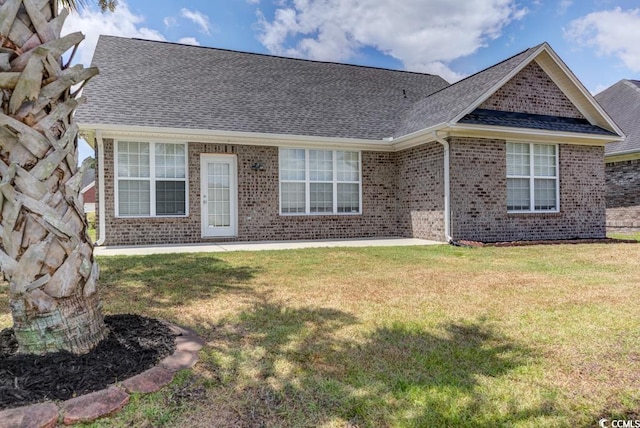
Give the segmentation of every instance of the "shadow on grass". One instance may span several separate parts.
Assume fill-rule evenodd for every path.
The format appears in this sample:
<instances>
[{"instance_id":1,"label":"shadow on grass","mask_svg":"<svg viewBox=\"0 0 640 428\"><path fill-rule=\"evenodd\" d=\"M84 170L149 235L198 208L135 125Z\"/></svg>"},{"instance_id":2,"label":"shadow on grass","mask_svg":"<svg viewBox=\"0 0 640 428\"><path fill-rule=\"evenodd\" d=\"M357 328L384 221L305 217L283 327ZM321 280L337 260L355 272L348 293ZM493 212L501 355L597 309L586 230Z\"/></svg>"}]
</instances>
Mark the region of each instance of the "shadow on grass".
<instances>
[{"instance_id":1,"label":"shadow on grass","mask_svg":"<svg viewBox=\"0 0 640 428\"><path fill-rule=\"evenodd\" d=\"M100 276L100 290L105 302L118 302L122 305L129 305L133 311L141 312L134 307L138 304L144 309L148 307L163 308L171 308L213 297L222 292L231 292L243 289L243 284L252 279L259 269L246 266L235 267L209 254L169 254L164 255L117 257L101 258L99 262L101 271Z\"/></svg>"},{"instance_id":2,"label":"shadow on grass","mask_svg":"<svg viewBox=\"0 0 640 428\"><path fill-rule=\"evenodd\" d=\"M368 333L359 328L358 319L347 313L332 309L311 307L290 307L258 295L258 300L251 309L217 327L201 363L203 371L213 373L222 388L234 396L234 410L242 415L243 423L252 426L309 426L341 424L351 426L460 426L491 427L510 424L555 414L552 401L540 401L524 404L508 391L501 391L502 402L494 403L495 398L482 383L482 378L500 378L531 362L534 357L531 351L498 334L482 323L448 323L428 332L422 327L399 324L380 328Z\"/></svg>"}]
</instances>

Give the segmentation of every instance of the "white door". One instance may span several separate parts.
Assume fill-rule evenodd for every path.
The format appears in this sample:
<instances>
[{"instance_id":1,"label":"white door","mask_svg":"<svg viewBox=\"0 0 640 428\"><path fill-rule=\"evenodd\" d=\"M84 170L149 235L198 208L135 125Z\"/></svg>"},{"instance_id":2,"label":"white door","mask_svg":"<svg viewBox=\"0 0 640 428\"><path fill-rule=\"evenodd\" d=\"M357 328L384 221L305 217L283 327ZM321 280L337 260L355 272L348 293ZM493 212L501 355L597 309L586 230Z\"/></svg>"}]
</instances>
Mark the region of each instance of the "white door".
<instances>
[{"instance_id":1,"label":"white door","mask_svg":"<svg viewBox=\"0 0 640 428\"><path fill-rule=\"evenodd\" d=\"M201 193L202 215L202 237L228 237L237 235L237 158L232 155L219 155L201 154Z\"/></svg>"}]
</instances>

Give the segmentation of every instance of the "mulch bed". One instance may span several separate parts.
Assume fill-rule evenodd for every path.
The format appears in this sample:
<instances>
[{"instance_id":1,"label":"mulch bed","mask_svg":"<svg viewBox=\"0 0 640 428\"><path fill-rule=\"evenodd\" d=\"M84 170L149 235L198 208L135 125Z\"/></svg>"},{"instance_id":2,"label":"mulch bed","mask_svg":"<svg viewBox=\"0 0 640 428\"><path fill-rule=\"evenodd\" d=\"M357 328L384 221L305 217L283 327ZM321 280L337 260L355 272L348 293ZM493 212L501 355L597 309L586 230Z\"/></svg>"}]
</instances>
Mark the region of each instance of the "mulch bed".
<instances>
[{"instance_id":1,"label":"mulch bed","mask_svg":"<svg viewBox=\"0 0 640 428\"><path fill-rule=\"evenodd\" d=\"M166 325L157 320L135 315L114 315L105 317L105 322L110 331L108 336L90 353L79 356L66 352L58 352L40 356L18 354L16 341L12 329L5 329L0 332L0 410L48 400L65 400L103 389L108 386L131 377L155 366L161 360L175 351L175 336Z\"/></svg>"},{"instance_id":2,"label":"mulch bed","mask_svg":"<svg viewBox=\"0 0 640 428\"><path fill-rule=\"evenodd\" d=\"M603 238L601 239L578 239L556 240L517 241L489 242L484 242L464 240L456 240L452 242L452 245L466 247L506 247L521 246L544 245L584 244L604 244L627 243L637 244L639 242L635 240L608 238Z\"/></svg>"}]
</instances>

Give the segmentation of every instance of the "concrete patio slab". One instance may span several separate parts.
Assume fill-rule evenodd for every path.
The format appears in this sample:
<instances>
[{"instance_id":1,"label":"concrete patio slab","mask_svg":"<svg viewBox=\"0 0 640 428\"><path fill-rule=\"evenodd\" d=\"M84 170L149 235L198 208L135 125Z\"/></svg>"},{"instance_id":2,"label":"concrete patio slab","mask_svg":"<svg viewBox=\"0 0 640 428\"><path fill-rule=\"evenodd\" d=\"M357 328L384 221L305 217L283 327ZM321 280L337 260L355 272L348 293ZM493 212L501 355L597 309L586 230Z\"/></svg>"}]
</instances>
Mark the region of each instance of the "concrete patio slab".
<instances>
[{"instance_id":1,"label":"concrete patio slab","mask_svg":"<svg viewBox=\"0 0 640 428\"><path fill-rule=\"evenodd\" d=\"M258 242L218 242L195 244L139 246L113 246L95 247L94 255L101 256L166 254L177 253L195 253L241 251L285 250L311 248L344 247L404 246L421 246L446 244L442 242L412 238L379 238L374 239L315 240L305 241L280 241Z\"/></svg>"}]
</instances>

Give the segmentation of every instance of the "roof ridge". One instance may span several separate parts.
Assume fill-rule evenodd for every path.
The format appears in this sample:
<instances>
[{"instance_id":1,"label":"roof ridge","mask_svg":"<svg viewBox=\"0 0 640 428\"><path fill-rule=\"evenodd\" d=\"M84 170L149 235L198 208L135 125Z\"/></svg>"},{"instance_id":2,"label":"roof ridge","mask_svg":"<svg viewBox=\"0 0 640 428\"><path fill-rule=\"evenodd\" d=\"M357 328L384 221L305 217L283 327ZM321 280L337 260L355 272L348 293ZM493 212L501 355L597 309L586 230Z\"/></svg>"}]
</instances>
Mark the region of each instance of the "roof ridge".
<instances>
[{"instance_id":1,"label":"roof ridge","mask_svg":"<svg viewBox=\"0 0 640 428\"><path fill-rule=\"evenodd\" d=\"M405 70L401 70L389 68L364 65L355 64L332 61L324 61L301 58L290 57L265 53L245 51L236 50L232 49L207 46L194 45L176 42L159 40L153 40L134 37L128 37L108 35L100 35L99 38L112 38L137 41L163 44L210 50L214 50L245 55L250 55L271 58L321 64L329 64L333 65L355 67L367 69L387 71L398 73L412 74L417 75L438 77L442 78L442 76L435 74Z\"/></svg>"},{"instance_id":2,"label":"roof ridge","mask_svg":"<svg viewBox=\"0 0 640 428\"><path fill-rule=\"evenodd\" d=\"M621 82L628 86L629 86L636 91L638 91L640 94L640 81L632 79L623 79Z\"/></svg>"},{"instance_id":3,"label":"roof ridge","mask_svg":"<svg viewBox=\"0 0 640 428\"><path fill-rule=\"evenodd\" d=\"M453 87L458 84L472 78L477 75L483 73L496 67L506 62L511 60L516 57L523 54L528 51L537 49L545 43L543 43L532 47L528 48L505 59L499 62L481 70L462 79L427 96L424 99L428 98L438 93Z\"/></svg>"}]
</instances>

